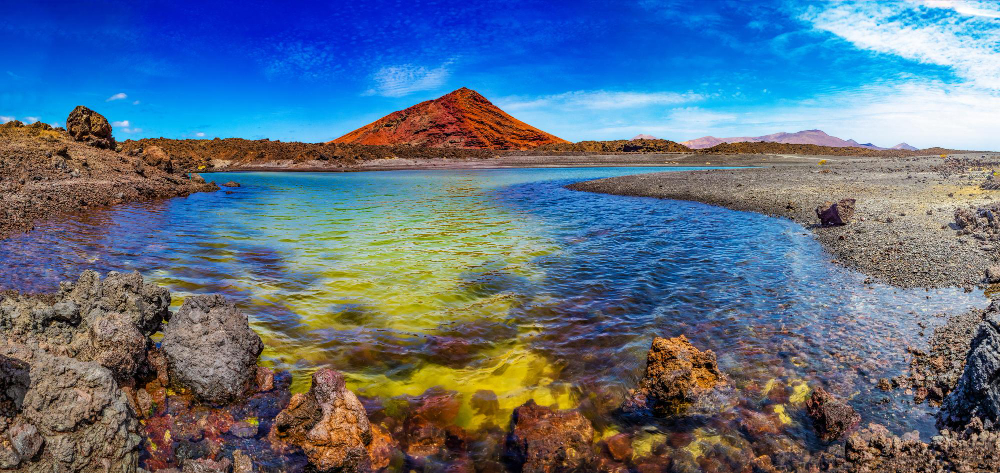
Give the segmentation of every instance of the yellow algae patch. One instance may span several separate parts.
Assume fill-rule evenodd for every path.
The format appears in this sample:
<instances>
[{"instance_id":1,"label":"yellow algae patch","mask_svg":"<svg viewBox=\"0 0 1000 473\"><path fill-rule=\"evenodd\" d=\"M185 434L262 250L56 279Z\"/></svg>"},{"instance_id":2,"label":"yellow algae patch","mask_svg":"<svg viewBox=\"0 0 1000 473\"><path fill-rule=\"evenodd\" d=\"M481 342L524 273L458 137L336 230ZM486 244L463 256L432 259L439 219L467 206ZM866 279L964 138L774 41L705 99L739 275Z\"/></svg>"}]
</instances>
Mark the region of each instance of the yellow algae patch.
<instances>
[{"instance_id":1,"label":"yellow algae patch","mask_svg":"<svg viewBox=\"0 0 1000 473\"><path fill-rule=\"evenodd\" d=\"M642 432L634 437L632 442L633 454L633 458L639 458L651 455L653 450L666 442L668 438L666 434L658 433Z\"/></svg>"},{"instance_id":2,"label":"yellow algae patch","mask_svg":"<svg viewBox=\"0 0 1000 473\"><path fill-rule=\"evenodd\" d=\"M793 391L789 398L789 402L793 404L797 404L804 403L806 399L811 392L811 390L806 382L802 381L798 383L791 386Z\"/></svg>"},{"instance_id":3,"label":"yellow algae patch","mask_svg":"<svg viewBox=\"0 0 1000 473\"><path fill-rule=\"evenodd\" d=\"M620 430L612 426L610 426L599 432L595 431L594 435L593 440L595 444L600 441L614 436L620 433Z\"/></svg>"},{"instance_id":4,"label":"yellow algae patch","mask_svg":"<svg viewBox=\"0 0 1000 473\"><path fill-rule=\"evenodd\" d=\"M382 374L369 375L352 373L348 375L350 388L360 394L366 396L389 398L400 396L419 396L433 386L456 392L462 403L455 424L473 430L488 422L502 427L509 422L513 409L532 399L538 404L563 409L574 408L577 403L575 397L567 386L553 382L560 371L543 357L522 348L515 348L497 357L492 365L475 368L456 368L433 364L424 365L406 379L391 379ZM497 397L500 409L490 415L481 414L472 408L470 400L479 389L493 391Z\"/></svg>"},{"instance_id":5,"label":"yellow algae patch","mask_svg":"<svg viewBox=\"0 0 1000 473\"><path fill-rule=\"evenodd\" d=\"M777 384L778 383L777 379L773 379L768 380L762 392L764 396L767 396L770 392Z\"/></svg>"},{"instance_id":6,"label":"yellow algae patch","mask_svg":"<svg viewBox=\"0 0 1000 473\"><path fill-rule=\"evenodd\" d=\"M787 425L792 423L792 420L786 411L785 405L781 404L773 406L773 412L777 415L779 419L782 423Z\"/></svg>"},{"instance_id":7,"label":"yellow algae patch","mask_svg":"<svg viewBox=\"0 0 1000 473\"><path fill-rule=\"evenodd\" d=\"M709 432L701 428L699 428L694 431L695 439L690 444L685 447L692 455L696 459L697 459L704 455L705 451L710 447L721 443L723 440L722 436L717 434L709 434Z\"/></svg>"}]
</instances>

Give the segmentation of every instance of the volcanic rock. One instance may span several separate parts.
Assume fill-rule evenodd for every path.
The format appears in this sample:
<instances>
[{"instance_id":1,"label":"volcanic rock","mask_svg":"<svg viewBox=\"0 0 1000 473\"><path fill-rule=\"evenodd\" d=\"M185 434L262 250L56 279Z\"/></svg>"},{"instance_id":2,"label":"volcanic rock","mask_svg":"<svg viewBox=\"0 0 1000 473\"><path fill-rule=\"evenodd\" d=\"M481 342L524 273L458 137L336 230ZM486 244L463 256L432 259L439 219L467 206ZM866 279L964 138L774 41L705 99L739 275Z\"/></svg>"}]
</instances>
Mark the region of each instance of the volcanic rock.
<instances>
[{"instance_id":1,"label":"volcanic rock","mask_svg":"<svg viewBox=\"0 0 1000 473\"><path fill-rule=\"evenodd\" d=\"M1000 265L996 265L988 268L985 273L986 281L987 283L992 284L1000 283Z\"/></svg>"},{"instance_id":2,"label":"volcanic rock","mask_svg":"<svg viewBox=\"0 0 1000 473\"><path fill-rule=\"evenodd\" d=\"M514 470L526 473L544 473L586 471L591 471L595 462L595 457L592 446L594 431L590 422L577 410L557 410L537 405L533 399L513 411L511 427L505 442L504 457Z\"/></svg>"},{"instance_id":3,"label":"volcanic rock","mask_svg":"<svg viewBox=\"0 0 1000 473\"><path fill-rule=\"evenodd\" d=\"M150 146L142 149L142 158L144 163L150 166L156 167L163 170L168 173L172 173L174 169L174 165L169 155L160 146Z\"/></svg>"},{"instance_id":4,"label":"volcanic rock","mask_svg":"<svg viewBox=\"0 0 1000 473\"><path fill-rule=\"evenodd\" d=\"M0 435L0 468L24 471L97 471L122 472L135 471L138 460L138 424L125 396L109 370L94 362L84 362L51 354L5 341L0 336L0 388Z\"/></svg>"},{"instance_id":5,"label":"volcanic rock","mask_svg":"<svg viewBox=\"0 0 1000 473\"><path fill-rule=\"evenodd\" d=\"M939 425L950 427L961 427L968 423L974 416L989 424L997 424L1000 419L1000 347L1000 301L994 301L987 310L970 345L963 373L957 384L950 394L945 398L938 416Z\"/></svg>"},{"instance_id":6,"label":"volcanic rock","mask_svg":"<svg viewBox=\"0 0 1000 473\"><path fill-rule=\"evenodd\" d=\"M437 99L426 101L401 111L395 112L336 139L331 143L346 143L368 145L396 145L405 144L424 147L439 147L493 149L529 149L551 143L565 143L566 141L537 129L518 120L501 110L480 94L468 88L461 88Z\"/></svg>"},{"instance_id":7,"label":"volcanic rock","mask_svg":"<svg viewBox=\"0 0 1000 473\"><path fill-rule=\"evenodd\" d=\"M708 394L725 384L725 380L717 365L715 354L710 349L703 352L694 347L683 334L669 339L656 336L648 353L646 370L637 390L632 391L621 408L626 412L633 412L650 409L659 414L668 415L679 414L696 404L701 404Z\"/></svg>"},{"instance_id":8,"label":"volcanic rock","mask_svg":"<svg viewBox=\"0 0 1000 473\"><path fill-rule=\"evenodd\" d=\"M189 389L200 401L217 404L228 404L256 390L257 359L264 348L260 338L249 326L247 317L233 304L220 295L197 295L186 298L182 306L166 327L161 346L167 358L171 381Z\"/></svg>"},{"instance_id":9,"label":"volcanic rock","mask_svg":"<svg viewBox=\"0 0 1000 473\"><path fill-rule=\"evenodd\" d=\"M943 430L927 443L921 442L916 431L898 437L892 434L882 425L872 424L848 437L845 447L847 464L845 471L861 473L961 472L994 471L1000 458L1000 433L984 430L982 422L974 418L963 431Z\"/></svg>"},{"instance_id":10,"label":"volcanic rock","mask_svg":"<svg viewBox=\"0 0 1000 473\"><path fill-rule=\"evenodd\" d=\"M312 385L307 393L294 394L286 409L275 418L272 434L277 441L294 444L302 448L312 466L321 471L338 471L351 472L368 470L372 462L368 449L373 439L372 429L365 410L358 398L347 388L342 374L329 368L322 368L312 375Z\"/></svg>"},{"instance_id":11,"label":"volcanic rock","mask_svg":"<svg viewBox=\"0 0 1000 473\"><path fill-rule=\"evenodd\" d=\"M828 393L821 387L817 387L806 402L807 413L813 420L814 426L820 438L827 442L840 438L844 433L858 425L861 419L854 409L845 402Z\"/></svg>"},{"instance_id":12,"label":"volcanic rock","mask_svg":"<svg viewBox=\"0 0 1000 473\"><path fill-rule=\"evenodd\" d=\"M84 361L95 361L110 369L120 383L130 383L131 379L145 362L149 336L158 331L169 314L170 294L165 288L145 283L138 272L127 274L110 272L103 281L97 272L84 271L75 283L63 282L58 293L46 295L29 295L15 294L0 298L0 326L9 340Z\"/></svg>"},{"instance_id":13,"label":"volcanic rock","mask_svg":"<svg viewBox=\"0 0 1000 473\"><path fill-rule=\"evenodd\" d=\"M823 226L838 225L846 225L852 218L855 211L855 199L843 199L836 203L827 202L816 208L816 214Z\"/></svg>"},{"instance_id":14,"label":"volcanic rock","mask_svg":"<svg viewBox=\"0 0 1000 473\"><path fill-rule=\"evenodd\" d=\"M84 142L94 147L113 150L116 146L115 140L112 136L112 127L105 117L98 113L82 105L76 107L69 115L66 122L66 128L71 136L74 140Z\"/></svg>"},{"instance_id":15,"label":"volcanic rock","mask_svg":"<svg viewBox=\"0 0 1000 473\"><path fill-rule=\"evenodd\" d=\"M221 185L223 186L221 187L236 188L240 187L240 184L234 181L229 181Z\"/></svg>"}]
</instances>

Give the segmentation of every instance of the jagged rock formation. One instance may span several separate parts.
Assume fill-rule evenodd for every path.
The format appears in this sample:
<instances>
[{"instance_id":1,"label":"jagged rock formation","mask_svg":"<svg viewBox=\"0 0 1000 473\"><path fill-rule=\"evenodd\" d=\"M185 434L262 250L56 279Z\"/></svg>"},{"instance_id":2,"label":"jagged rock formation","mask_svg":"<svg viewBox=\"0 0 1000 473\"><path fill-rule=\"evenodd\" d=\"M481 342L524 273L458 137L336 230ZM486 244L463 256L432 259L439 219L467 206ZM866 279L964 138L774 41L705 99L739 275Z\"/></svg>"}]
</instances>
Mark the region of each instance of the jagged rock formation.
<instances>
[{"instance_id":1,"label":"jagged rock formation","mask_svg":"<svg viewBox=\"0 0 1000 473\"><path fill-rule=\"evenodd\" d=\"M822 387L817 387L806 402L806 409L808 414L812 419L815 428L821 440L829 442L839 438L860 423L861 418L852 407L842 400L825 391Z\"/></svg>"},{"instance_id":2,"label":"jagged rock formation","mask_svg":"<svg viewBox=\"0 0 1000 473\"><path fill-rule=\"evenodd\" d=\"M220 295L194 295L186 298L182 306L166 328L161 345L168 362L170 378L176 383L191 390L200 401L218 404L225 404L244 397L255 388L257 359L263 349L263 344L259 336L249 327L247 317L233 304Z\"/></svg>"},{"instance_id":3,"label":"jagged rock formation","mask_svg":"<svg viewBox=\"0 0 1000 473\"><path fill-rule=\"evenodd\" d=\"M646 370L637 390L633 391L621 408L627 412L634 412L648 409L662 415L674 415L683 413L692 407L711 409L710 403L705 402L711 393L726 382L718 368L715 355L711 350L701 351L694 347L683 334L669 339L656 336L648 353Z\"/></svg>"},{"instance_id":4,"label":"jagged rock formation","mask_svg":"<svg viewBox=\"0 0 1000 473\"><path fill-rule=\"evenodd\" d=\"M392 113L370 124L337 138L332 142L371 145L398 145L402 144L426 147L443 147L505 150L510 149L529 149L552 143L565 143L566 141L521 122L494 105L479 93L464 87L437 99L426 101L403 110Z\"/></svg>"},{"instance_id":5,"label":"jagged rock formation","mask_svg":"<svg viewBox=\"0 0 1000 473\"><path fill-rule=\"evenodd\" d=\"M979 418L988 426L997 425L1000 420L1000 302L994 301L987 310L970 345L963 373L957 384L950 394L945 398L938 416L938 425L946 427L961 427L967 424L974 418Z\"/></svg>"},{"instance_id":6,"label":"jagged rock formation","mask_svg":"<svg viewBox=\"0 0 1000 473\"><path fill-rule=\"evenodd\" d=\"M66 128L72 138L77 141L84 142L96 148L109 149L113 150L117 146L112 135L112 128L110 124L104 116L82 105L76 107L69 115L66 121Z\"/></svg>"}]
</instances>

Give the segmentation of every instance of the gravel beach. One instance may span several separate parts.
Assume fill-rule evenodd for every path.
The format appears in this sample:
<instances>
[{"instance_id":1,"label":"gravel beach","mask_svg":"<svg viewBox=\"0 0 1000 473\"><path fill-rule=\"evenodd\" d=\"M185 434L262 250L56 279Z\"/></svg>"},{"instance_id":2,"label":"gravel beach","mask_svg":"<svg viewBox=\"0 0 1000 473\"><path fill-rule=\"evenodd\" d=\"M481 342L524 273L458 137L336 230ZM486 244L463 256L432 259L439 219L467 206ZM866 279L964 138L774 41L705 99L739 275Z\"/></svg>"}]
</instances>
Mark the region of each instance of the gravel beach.
<instances>
[{"instance_id":1,"label":"gravel beach","mask_svg":"<svg viewBox=\"0 0 1000 473\"><path fill-rule=\"evenodd\" d=\"M811 230L819 241L839 262L881 281L902 287L975 286L984 283L984 271L998 259L995 242L959 235L954 216L956 209L987 205L1000 198L1000 191L984 190L981 186L1000 165L1000 155L976 153L946 157L884 158L797 157L785 161L781 156L763 156L761 165L770 160L776 164L743 169L641 174L579 183L567 186L573 190L622 195L696 201L737 210L788 218ZM817 205L846 198L857 199L854 221L844 226L821 227L815 211Z\"/></svg>"}]
</instances>

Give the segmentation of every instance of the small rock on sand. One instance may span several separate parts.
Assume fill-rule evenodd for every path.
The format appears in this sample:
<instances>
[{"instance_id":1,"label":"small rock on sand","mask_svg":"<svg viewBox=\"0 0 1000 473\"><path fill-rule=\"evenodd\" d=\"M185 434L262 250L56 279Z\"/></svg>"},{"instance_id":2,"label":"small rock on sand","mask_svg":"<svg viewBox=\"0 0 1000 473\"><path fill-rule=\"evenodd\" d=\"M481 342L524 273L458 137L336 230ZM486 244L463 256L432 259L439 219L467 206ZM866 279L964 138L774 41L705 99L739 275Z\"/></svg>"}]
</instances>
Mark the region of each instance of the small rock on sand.
<instances>
[{"instance_id":1,"label":"small rock on sand","mask_svg":"<svg viewBox=\"0 0 1000 473\"><path fill-rule=\"evenodd\" d=\"M816 215L820 220L822 225L826 226L835 225L845 225L854 217L856 200L854 199L843 199L835 203L827 202L816 208Z\"/></svg>"}]
</instances>

